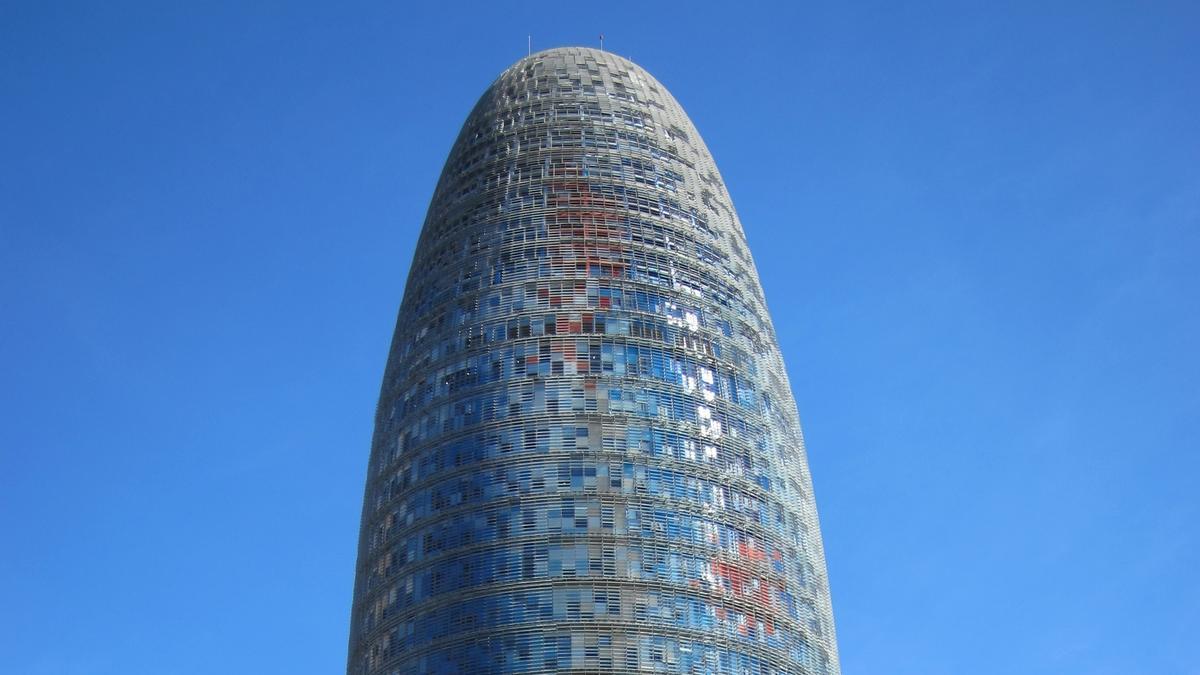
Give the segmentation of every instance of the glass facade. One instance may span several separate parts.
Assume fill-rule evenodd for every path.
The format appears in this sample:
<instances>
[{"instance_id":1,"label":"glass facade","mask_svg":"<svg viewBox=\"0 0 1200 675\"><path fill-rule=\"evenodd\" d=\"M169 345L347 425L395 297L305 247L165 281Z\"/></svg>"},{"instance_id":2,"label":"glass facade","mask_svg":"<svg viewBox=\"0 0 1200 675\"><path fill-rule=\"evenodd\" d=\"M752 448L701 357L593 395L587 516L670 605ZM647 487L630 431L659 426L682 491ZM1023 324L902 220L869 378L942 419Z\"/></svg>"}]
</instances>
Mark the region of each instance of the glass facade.
<instances>
[{"instance_id":1,"label":"glass facade","mask_svg":"<svg viewBox=\"0 0 1200 675\"><path fill-rule=\"evenodd\" d=\"M417 247L384 375L365 492L348 664L350 675L429 673L625 672L837 674L839 670L820 533L797 413L745 236L714 162L691 122L668 91L640 67L608 52L570 47L537 53L512 65L486 91L465 123L442 172Z\"/></svg>"}]
</instances>

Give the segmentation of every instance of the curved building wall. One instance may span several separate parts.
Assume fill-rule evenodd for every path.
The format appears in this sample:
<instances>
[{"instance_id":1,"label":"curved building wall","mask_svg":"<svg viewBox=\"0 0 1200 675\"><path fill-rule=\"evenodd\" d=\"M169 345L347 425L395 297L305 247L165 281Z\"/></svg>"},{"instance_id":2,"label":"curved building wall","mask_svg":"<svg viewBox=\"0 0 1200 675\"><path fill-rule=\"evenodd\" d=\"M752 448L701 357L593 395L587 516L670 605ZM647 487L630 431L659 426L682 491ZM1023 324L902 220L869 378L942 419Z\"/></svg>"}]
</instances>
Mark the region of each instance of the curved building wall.
<instances>
[{"instance_id":1,"label":"curved building wall","mask_svg":"<svg viewBox=\"0 0 1200 675\"><path fill-rule=\"evenodd\" d=\"M820 533L797 413L744 233L711 156L690 120L667 90L640 67L611 53L571 47L537 53L514 64L487 89L462 128L436 188L412 264L383 381L366 486L347 671L353 675L417 673L611 672L836 674L839 670Z\"/></svg>"}]
</instances>

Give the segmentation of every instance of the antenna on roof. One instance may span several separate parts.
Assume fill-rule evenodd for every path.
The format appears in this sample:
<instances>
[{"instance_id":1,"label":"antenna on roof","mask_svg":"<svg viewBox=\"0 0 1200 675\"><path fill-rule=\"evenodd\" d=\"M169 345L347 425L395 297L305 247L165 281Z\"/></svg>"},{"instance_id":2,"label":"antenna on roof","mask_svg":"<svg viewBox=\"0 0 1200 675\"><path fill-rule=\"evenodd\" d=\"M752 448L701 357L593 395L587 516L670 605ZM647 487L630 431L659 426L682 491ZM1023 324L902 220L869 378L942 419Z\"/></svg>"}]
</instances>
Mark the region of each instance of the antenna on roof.
<instances>
[{"instance_id":1,"label":"antenna on roof","mask_svg":"<svg viewBox=\"0 0 1200 675\"><path fill-rule=\"evenodd\" d=\"M604 52L604 35L601 33L599 37L600 39L600 50Z\"/></svg>"},{"instance_id":2,"label":"antenna on roof","mask_svg":"<svg viewBox=\"0 0 1200 675\"><path fill-rule=\"evenodd\" d=\"M527 56L531 56L531 34L527 36Z\"/></svg>"}]
</instances>

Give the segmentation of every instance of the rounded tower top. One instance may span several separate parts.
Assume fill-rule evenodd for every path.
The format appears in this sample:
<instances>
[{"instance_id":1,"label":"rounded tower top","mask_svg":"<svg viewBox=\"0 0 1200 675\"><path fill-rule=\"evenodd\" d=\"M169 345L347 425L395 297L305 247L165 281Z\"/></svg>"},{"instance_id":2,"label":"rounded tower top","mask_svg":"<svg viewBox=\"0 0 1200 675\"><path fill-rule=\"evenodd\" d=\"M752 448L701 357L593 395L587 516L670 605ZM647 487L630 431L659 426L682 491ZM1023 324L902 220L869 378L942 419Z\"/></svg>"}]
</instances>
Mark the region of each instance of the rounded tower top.
<instances>
[{"instance_id":1,"label":"rounded tower top","mask_svg":"<svg viewBox=\"0 0 1200 675\"><path fill-rule=\"evenodd\" d=\"M558 46L534 52L520 60L542 58L553 55L564 54L585 54L593 56L593 58L613 58L633 64L631 60L614 52L591 47L579 46Z\"/></svg>"},{"instance_id":2,"label":"rounded tower top","mask_svg":"<svg viewBox=\"0 0 1200 675\"><path fill-rule=\"evenodd\" d=\"M536 68L543 63L550 62L566 67L588 63L601 64L638 73L641 77L650 79L659 89L665 89L647 70L630 59L613 52L590 47L576 46L560 46L534 52L514 62L500 74L498 80L515 70L531 67Z\"/></svg>"}]
</instances>

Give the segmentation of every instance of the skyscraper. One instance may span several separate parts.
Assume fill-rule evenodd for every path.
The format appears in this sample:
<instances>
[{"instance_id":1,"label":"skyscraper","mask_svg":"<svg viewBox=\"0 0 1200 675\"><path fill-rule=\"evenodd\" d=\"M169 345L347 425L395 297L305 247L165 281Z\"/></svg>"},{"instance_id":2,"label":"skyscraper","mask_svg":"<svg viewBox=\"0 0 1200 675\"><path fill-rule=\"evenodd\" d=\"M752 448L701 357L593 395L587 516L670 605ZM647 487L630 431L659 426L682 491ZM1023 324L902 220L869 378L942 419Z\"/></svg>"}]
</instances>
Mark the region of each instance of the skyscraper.
<instances>
[{"instance_id":1,"label":"skyscraper","mask_svg":"<svg viewBox=\"0 0 1200 675\"><path fill-rule=\"evenodd\" d=\"M426 673L607 672L837 674L839 669L822 545L798 416L746 238L712 157L678 102L650 74L624 58L593 49L565 48L536 53L512 65L486 90L461 129L438 182L414 256L383 380L365 491L348 662L350 675Z\"/></svg>"}]
</instances>

